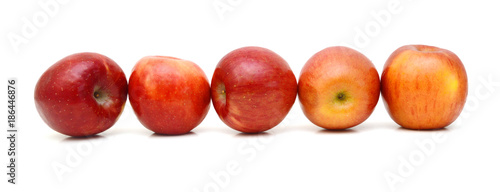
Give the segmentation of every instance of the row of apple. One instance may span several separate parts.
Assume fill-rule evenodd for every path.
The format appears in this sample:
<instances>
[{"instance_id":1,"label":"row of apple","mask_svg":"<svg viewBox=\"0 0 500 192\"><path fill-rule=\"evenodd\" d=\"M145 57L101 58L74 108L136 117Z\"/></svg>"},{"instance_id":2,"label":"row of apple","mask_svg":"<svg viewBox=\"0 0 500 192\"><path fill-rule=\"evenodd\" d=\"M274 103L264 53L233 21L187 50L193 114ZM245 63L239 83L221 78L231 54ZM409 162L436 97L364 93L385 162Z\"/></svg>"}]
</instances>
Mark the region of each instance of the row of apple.
<instances>
[{"instance_id":1,"label":"row of apple","mask_svg":"<svg viewBox=\"0 0 500 192\"><path fill-rule=\"evenodd\" d=\"M147 56L138 61L133 70L128 82L121 68L112 60L105 56L95 53L79 53L67 56L50 67L39 79L35 89L35 101L37 110L44 121L54 130L69 136L87 136L97 134L108 129L116 122L124 107L128 94L131 105L139 121L147 128L159 134L181 134L188 133L203 121L209 110L210 99L221 120L231 128L247 133L256 133L268 130L279 124L289 112L296 99L297 94L303 111L307 118L316 125L327 129L345 129L353 127L365 121L372 113L378 101L381 92L388 112L394 121L401 126L410 129L435 129L444 127L452 123L459 115L465 103L467 92L467 78L464 66L458 57L450 51L436 47L421 45L406 45L393 52L385 64L381 77L370 60L361 53L346 47L329 47L313 55L302 68L298 81L286 61L276 53L262 47L245 47L234 50L223 57L216 67L210 85L206 76L199 66L192 62L172 57L160 56Z\"/></svg>"}]
</instances>

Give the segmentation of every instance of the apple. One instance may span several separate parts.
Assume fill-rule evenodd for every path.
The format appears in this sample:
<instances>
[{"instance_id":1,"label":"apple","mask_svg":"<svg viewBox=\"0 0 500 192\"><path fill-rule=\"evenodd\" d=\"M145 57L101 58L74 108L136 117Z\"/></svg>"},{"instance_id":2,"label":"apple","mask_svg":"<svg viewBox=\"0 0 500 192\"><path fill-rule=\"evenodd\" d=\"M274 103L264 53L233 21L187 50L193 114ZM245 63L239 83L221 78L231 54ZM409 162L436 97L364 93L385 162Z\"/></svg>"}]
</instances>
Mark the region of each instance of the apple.
<instances>
[{"instance_id":1,"label":"apple","mask_svg":"<svg viewBox=\"0 0 500 192\"><path fill-rule=\"evenodd\" d=\"M101 54L87 53L77 53L66 57L57 62L45 71L36 84L34 95L35 102L38 112L47 125L56 131L69 136L79 137L95 135L108 129L117 121L124 107L127 97L127 79L121 68L111 59Z\"/></svg>"},{"instance_id":2,"label":"apple","mask_svg":"<svg viewBox=\"0 0 500 192\"><path fill-rule=\"evenodd\" d=\"M381 80L381 90L386 109L393 120L402 127L410 129L434 129L443 128L449 125L458 117L462 110L466 100L468 89L467 75L464 66L459 58L452 52L448 50L426 45L407 45L399 48L391 54L385 64Z\"/></svg>"},{"instance_id":3,"label":"apple","mask_svg":"<svg viewBox=\"0 0 500 192\"><path fill-rule=\"evenodd\" d=\"M295 101L297 90L297 83L294 75L287 62L277 54L267 49L259 47L243 47L230 52L221 59L214 72L211 84L211 90L213 105L219 117L225 124L234 129L246 133L259 133L270 129L276 126L283 120L290 110Z\"/></svg>"},{"instance_id":4,"label":"apple","mask_svg":"<svg viewBox=\"0 0 500 192\"><path fill-rule=\"evenodd\" d=\"M138 61L133 70L129 80L129 99L135 113L139 120L145 127L158 134L178 135L188 133L202 122L208 112L210 103L210 87L207 77L200 67L193 62L172 57L162 56L146 56Z\"/></svg>"},{"instance_id":5,"label":"apple","mask_svg":"<svg viewBox=\"0 0 500 192\"><path fill-rule=\"evenodd\" d=\"M371 61L361 53L348 47L337 46L335 47L329 47L318 52L309 59L303 67L300 74L298 86L298 94L301 107L306 117L314 124L325 129L340 130L350 128L359 124L366 120L372 113L378 101L380 93L380 82L378 73Z\"/></svg>"}]
</instances>

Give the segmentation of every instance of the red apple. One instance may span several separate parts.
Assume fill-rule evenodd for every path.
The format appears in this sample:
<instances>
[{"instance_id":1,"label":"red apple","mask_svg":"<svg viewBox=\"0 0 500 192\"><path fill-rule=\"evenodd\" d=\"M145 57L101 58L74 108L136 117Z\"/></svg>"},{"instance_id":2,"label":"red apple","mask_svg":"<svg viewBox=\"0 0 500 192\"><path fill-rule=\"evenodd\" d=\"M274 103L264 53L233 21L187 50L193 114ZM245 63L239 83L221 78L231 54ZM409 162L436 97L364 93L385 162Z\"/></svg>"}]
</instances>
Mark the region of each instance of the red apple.
<instances>
[{"instance_id":1,"label":"red apple","mask_svg":"<svg viewBox=\"0 0 500 192\"><path fill-rule=\"evenodd\" d=\"M129 81L129 99L136 115L140 121L145 127L158 134L168 134L175 135L188 133L202 122L209 110L210 98L210 86L207 78L202 69L193 62L176 58L163 56L147 56L138 61L134 68Z\"/></svg>"},{"instance_id":2,"label":"red apple","mask_svg":"<svg viewBox=\"0 0 500 192\"><path fill-rule=\"evenodd\" d=\"M224 56L218 64L213 74L211 91L214 107L221 120L230 127L236 130L247 133L256 133L268 130L276 126L283 120L290 110L295 101L297 90L297 86L296 79L287 62L278 55L270 50L259 47L244 47L235 50Z\"/></svg>"},{"instance_id":3,"label":"red apple","mask_svg":"<svg viewBox=\"0 0 500 192\"><path fill-rule=\"evenodd\" d=\"M382 94L386 108L393 120L402 127L410 129L434 129L446 127L450 124L458 117L464 106L466 100L468 87L466 71L461 61L453 52L443 49L435 47L423 45L407 45L400 48L393 52L386 62L382 73L381 88Z\"/></svg>"},{"instance_id":4,"label":"red apple","mask_svg":"<svg viewBox=\"0 0 500 192\"><path fill-rule=\"evenodd\" d=\"M63 134L77 137L95 135L108 129L116 122L122 111L127 98L127 82L126 77L121 68L112 60L106 56L95 53L78 53L66 57L56 63L44 72L36 84L34 97L37 110L42 118L52 129Z\"/></svg>"},{"instance_id":5,"label":"red apple","mask_svg":"<svg viewBox=\"0 0 500 192\"><path fill-rule=\"evenodd\" d=\"M298 87L298 94L302 109L307 118L316 125L326 129L346 129L358 125L367 119L371 114L378 101L380 92L380 82L378 73L371 61L361 53L352 49L345 47L338 46L324 49L314 55L310 58L302 69L299 79Z\"/></svg>"}]
</instances>

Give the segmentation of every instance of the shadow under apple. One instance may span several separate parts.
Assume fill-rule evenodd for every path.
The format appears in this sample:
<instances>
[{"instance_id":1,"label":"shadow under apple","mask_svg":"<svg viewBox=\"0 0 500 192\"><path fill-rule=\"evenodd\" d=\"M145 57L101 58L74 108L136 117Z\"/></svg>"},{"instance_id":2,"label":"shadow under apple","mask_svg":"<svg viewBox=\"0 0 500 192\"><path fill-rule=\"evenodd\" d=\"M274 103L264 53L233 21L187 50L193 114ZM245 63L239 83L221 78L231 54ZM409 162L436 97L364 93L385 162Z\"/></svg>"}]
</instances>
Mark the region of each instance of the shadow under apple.
<instances>
[{"instance_id":1,"label":"shadow under apple","mask_svg":"<svg viewBox=\"0 0 500 192\"><path fill-rule=\"evenodd\" d=\"M244 138L261 137L268 137L273 136L273 133L267 132L252 133L248 133L240 132L233 136L236 137Z\"/></svg>"},{"instance_id":2,"label":"shadow under apple","mask_svg":"<svg viewBox=\"0 0 500 192\"><path fill-rule=\"evenodd\" d=\"M356 133L360 131L350 128L348 129L337 130L329 129L322 129L316 132L317 134L321 134L325 135L330 134L347 134Z\"/></svg>"},{"instance_id":3,"label":"shadow under apple","mask_svg":"<svg viewBox=\"0 0 500 192\"><path fill-rule=\"evenodd\" d=\"M190 131L190 132L183 134L175 134L177 135L169 134L163 134L153 133L148 137L153 138L157 138L174 137L187 137L196 136L198 135L194 132Z\"/></svg>"},{"instance_id":4,"label":"shadow under apple","mask_svg":"<svg viewBox=\"0 0 500 192\"><path fill-rule=\"evenodd\" d=\"M397 131L414 132L442 132L440 131L445 132L449 131L450 130L446 127L433 129L410 129L402 127L398 127L400 128L397 128Z\"/></svg>"},{"instance_id":5,"label":"shadow under apple","mask_svg":"<svg viewBox=\"0 0 500 192\"><path fill-rule=\"evenodd\" d=\"M61 140L61 142L69 143L72 142L89 141L105 140L106 138L105 136L99 135L91 135L93 136L76 137L67 137Z\"/></svg>"}]
</instances>

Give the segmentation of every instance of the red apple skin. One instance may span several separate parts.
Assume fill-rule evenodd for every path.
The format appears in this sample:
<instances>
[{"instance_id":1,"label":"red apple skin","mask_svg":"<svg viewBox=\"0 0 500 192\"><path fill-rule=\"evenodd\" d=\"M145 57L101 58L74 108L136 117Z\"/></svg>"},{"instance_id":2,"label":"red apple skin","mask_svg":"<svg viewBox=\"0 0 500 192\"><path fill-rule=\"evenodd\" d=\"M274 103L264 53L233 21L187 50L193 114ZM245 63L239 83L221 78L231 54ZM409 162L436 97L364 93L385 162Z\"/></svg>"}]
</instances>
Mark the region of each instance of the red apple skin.
<instances>
[{"instance_id":1,"label":"red apple skin","mask_svg":"<svg viewBox=\"0 0 500 192\"><path fill-rule=\"evenodd\" d=\"M246 133L258 133L271 129L277 125L283 120L290 110L295 101L297 90L297 83L294 75L287 62L278 55L270 50L259 47L244 47L235 50L229 53L220 60L213 74L211 91L213 104L218 115L225 124L234 129Z\"/></svg>"},{"instance_id":2,"label":"red apple skin","mask_svg":"<svg viewBox=\"0 0 500 192\"><path fill-rule=\"evenodd\" d=\"M396 123L405 128L412 129L434 129L443 128L451 124L460 114L464 106L468 91L468 84L467 75L464 66L461 61L453 52L443 49L431 46L421 45L406 45L393 52L386 62L382 73L381 88L382 94L386 108L391 117Z\"/></svg>"},{"instance_id":3,"label":"red apple skin","mask_svg":"<svg viewBox=\"0 0 500 192\"><path fill-rule=\"evenodd\" d=\"M147 56L138 61L134 68L129 81L129 99L136 115L140 121L145 127L158 134L178 135L188 133L202 122L207 114L210 107L210 87L207 77L200 67L193 62L176 58L163 56Z\"/></svg>"},{"instance_id":4,"label":"red apple skin","mask_svg":"<svg viewBox=\"0 0 500 192\"><path fill-rule=\"evenodd\" d=\"M361 53L350 48L339 46L326 48L320 51L311 57L302 68L298 85L298 94L302 109L307 118L313 123L318 126L326 129L339 130L350 128L359 124L366 120L372 113L378 101L380 93L380 82L378 73L371 61Z\"/></svg>"},{"instance_id":5,"label":"red apple skin","mask_svg":"<svg viewBox=\"0 0 500 192\"><path fill-rule=\"evenodd\" d=\"M111 127L118 119L124 107L127 97L127 79L121 68L112 60L106 56L95 53L87 53L78 53L65 57L53 65L44 72L36 84L34 96L35 104L39 114L48 126L60 133L70 136L79 137L95 135L104 131Z\"/></svg>"}]
</instances>

